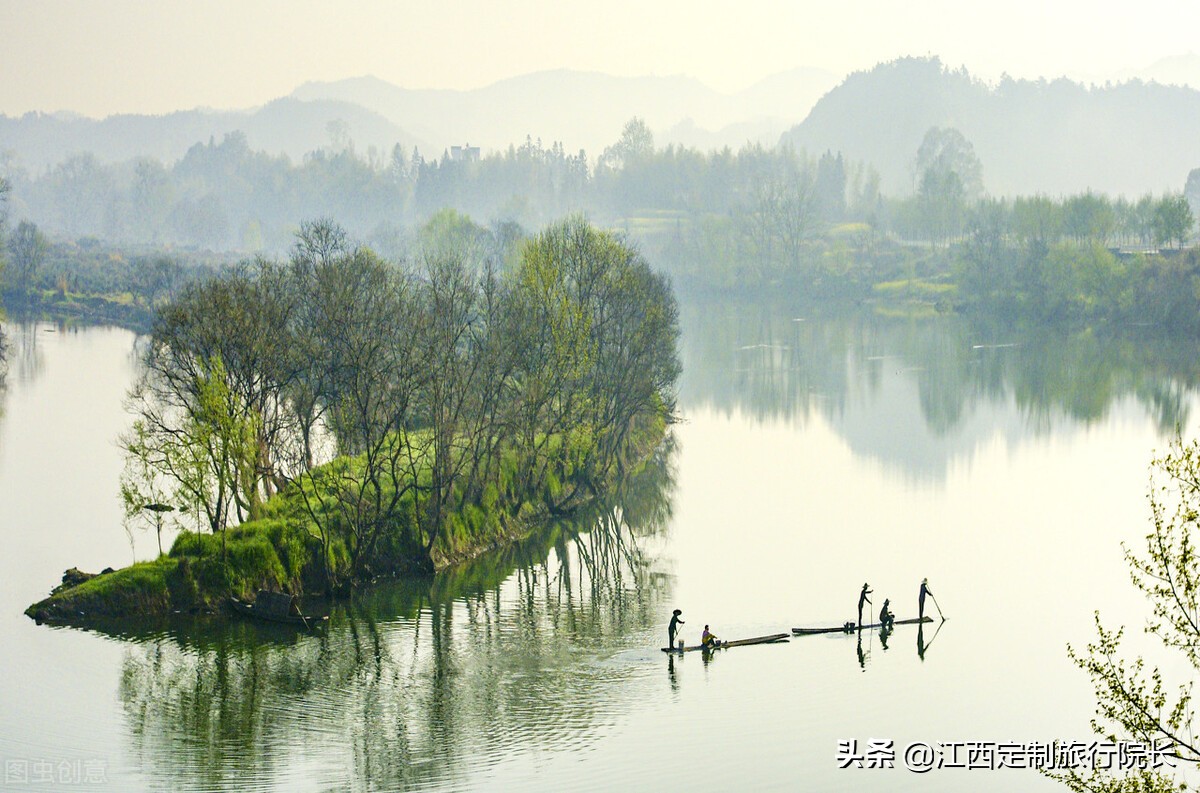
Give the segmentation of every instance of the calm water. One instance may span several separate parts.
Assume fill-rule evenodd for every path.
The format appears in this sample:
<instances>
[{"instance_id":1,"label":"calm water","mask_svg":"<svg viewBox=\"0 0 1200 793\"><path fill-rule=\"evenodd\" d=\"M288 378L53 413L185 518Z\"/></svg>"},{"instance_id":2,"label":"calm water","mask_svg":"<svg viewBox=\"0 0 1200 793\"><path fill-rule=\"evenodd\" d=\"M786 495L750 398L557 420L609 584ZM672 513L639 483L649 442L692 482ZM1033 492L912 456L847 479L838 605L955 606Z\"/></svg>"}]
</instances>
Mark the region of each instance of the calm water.
<instances>
[{"instance_id":1,"label":"calm water","mask_svg":"<svg viewBox=\"0 0 1200 793\"><path fill-rule=\"evenodd\" d=\"M114 438L129 423L121 402L135 370L135 338L121 329L8 328L11 361L0 405L0 672L0 755L8 789L179 790L649 790L672 784L730 784L753 789L1054 790L1032 772L838 770L838 740L1025 742L1090 738L1091 690L1066 657L1066 642L1087 643L1095 608L1111 622L1142 623L1142 604L1128 584L1120 546L1145 534L1147 463L1177 424L1195 432L1198 351L1169 345L973 328L959 320L821 320L796 311L712 305L686 308L682 422L654 465L606 507L422 587L388 584L335 609L326 635L309 636L230 621L108 627L100 632L38 627L20 613L73 565L91 571L153 554L152 535L125 536L116 495L121 462ZM851 619L863 580L902 617L914 615L918 583L925 576L949 620L922 632L902 626L890 637L828 635L671 660L659 652L671 608L683 608L689 642L708 621L721 637L735 638Z\"/></svg>"}]
</instances>

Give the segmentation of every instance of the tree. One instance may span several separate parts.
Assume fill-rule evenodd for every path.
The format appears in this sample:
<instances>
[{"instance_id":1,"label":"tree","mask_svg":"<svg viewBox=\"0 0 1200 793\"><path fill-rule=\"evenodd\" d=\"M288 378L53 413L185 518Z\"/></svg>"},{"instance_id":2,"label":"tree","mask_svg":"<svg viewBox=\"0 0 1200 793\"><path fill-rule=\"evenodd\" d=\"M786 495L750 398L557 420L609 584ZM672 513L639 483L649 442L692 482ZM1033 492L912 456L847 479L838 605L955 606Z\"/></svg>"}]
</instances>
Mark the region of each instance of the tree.
<instances>
[{"instance_id":1,"label":"tree","mask_svg":"<svg viewBox=\"0 0 1200 793\"><path fill-rule=\"evenodd\" d=\"M239 491L245 491L254 482L258 432L258 417L246 409L229 385L227 372L220 357L214 357L198 371L195 389L186 402L169 400L175 395L155 387L153 373L136 386L132 397L139 413L131 431L120 442L126 453L129 474L123 483L123 495L127 508L140 499L143 504L170 502L183 514L193 516L196 528L204 527L221 536L224 553L226 528L235 517ZM153 469L161 478L144 473Z\"/></svg>"},{"instance_id":2,"label":"tree","mask_svg":"<svg viewBox=\"0 0 1200 793\"><path fill-rule=\"evenodd\" d=\"M0 176L0 275L3 275L5 260L8 214L8 203L11 192L11 181L5 177Z\"/></svg>"},{"instance_id":3,"label":"tree","mask_svg":"<svg viewBox=\"0 0 1200 793\"><path fill-rule=\"evenodd\" d=\"M777 152L759 152L761 159L751 165L758 173L751 179L750 220L756 255L766 264L780 262L794 269L799 267L805 246L816 231L818 224L817 179L816 170L808 159L788 148Z\"/></svg>"},{"instance_id":4,"label":"tree","mask_svg":"<svg viewBox=\"0 0 1200 793\"><path fill-rule=\"evenodd\" d=\"M147 158L141 158L136 162L130 198L131 208L133 213L132 222L137 239L146 240L155 245L160 242L167 218L174 199L173 187L167 170L159 161Z\"/></svg>"},{"instance_id":5,"label":"tree","mask_svg":"<svg viewBox=\"0 0 1200 793\"><path fill-rule=\"evenodd\" d=\"M239 520L255 517L262 501L274 491L285 473L281 468L283 440L292 427L290 415L280 397L295 374L292 365L295 348L288 330L294 304L281 268L261 260L228 273L224 277L188 285L178 299L159 309L156 316L146 370L140 386L142 415L151 433L176 433L184 423L253 426L258 434L248 478L232 478L224 483L230 505ZM214 412L212 401L204 402L204 392L216 378L230 395L219 403L236 414L228 417Z\"/></svg>"},{"instance_id":6,"label":"tree","mask_svg":"<svg viewBox=\"0 0 1200 793\"><path fill-rule=\"evenodd\" d=\"M532 468L526 472L534 489L546 474L550 440L555 436L575 475L574 488L565 488L559 500L566 503L583 491L593 492L624 459L627 438L639 421L671 413L674 402L670 390L679 370L676 348L678 336L677 308L665 279L653 273L639 253L613 235L594 228L576 216L543 231L527 246L519 268L516 304L522 334L515 341L521 359L514 379L518 385L519 426Z\"/></svg>"},{"instance_id":7,"label":"tree","mask_svg":"<svg viewBox=\"0 0 1200 793\"><path fill-rule=\"evenodd\" d=\"M970 142L957 129L932 127L926 133L917 151L915 167L919 211L929 240L934 243L946 241L958 235L962 230L967 206L977 200L983 193L981 165Z\"/></svg>"},{"instance_id":8,"label":"tree","mask_svg":"<svg viewBox=\"0 0 1200 793\"><path fill-rule=\"evenodd\" d=\"M471 272L472 266L461 252L444 249L425 253L420 291L422 333L419 344L424 349L427 375L419 392L419 412L428 426L425 434L408 433L408 444L412 449L410 475L417 482L422 468L428 469L428 484L418 487L419 503L416 513L426 540L426 553L431 552L442 531L446 512L455 497L456 485L462 493L461 480L471 464L470 451L474 444L466 433L477 387L477 377L484 361L476 329L480 294Z\"/></svg>"},{"instance_id":9,"label":"tree","mask_svg":"<svg viewBox=\"0 0 1200 793\"><path fill-rule=\"evenodd\" d=\"M398 528L400 511L417 480L403 475L415 455L409 434L415 423L415 402L427 370L417 335L419 325L411 281L366 249L348 247L342 229L324 220L303 229L293 255L292 270L298 295L304 295L295 319L298 377L290 392L302 425L304 465L296 480L322 549L329 585L337 585L329 559L336 538L345 538L352 576L365 576L382 543ZM332 434L342 459L315 469L311 432L320 420ZM415 537L392 537L397 544L419 542Z\"/></svg>"},{"instance_id":10,"label":"tree","mask_svg":"<svg viewBox=\"0 0 1200 793\"><path fill-rule=\"evenodd\" d=\"M934 171L942 178L948 173L956 174L966 200L973 201L983 194L982 166L971 143L957 129L932 127L925 134L917 152L915 164L916 175L918 186L927 172Z\"/></svg>"},{"instance_id":11,"label":"tree","mask_svg":"<svg viewBox=\"0 0 1200 793\"><path fill-rule=\"evenodd\" d=\"M1196 168L1189 172L1185 185L1183 193L1187 200L1192 210L1193 214L1200 215L1200 168Z\"/></svg>"},{"instance_id":12,"label":"tree","mask_svg":"<svg viewBox=\"0 0 1200 793\"><path fill-rule=\"evenodd\" d=\"M1154 207L1153 223L1155 242L1160 245L1173 241L1178 249L1194 232L1195 218L1185 196L1181 194L1163 196Z\"/></svg>"},{"instance_id":13,"label":"tree","mask_svg":"<svg viewBox=\"0 0 1200 793\"><path fill-rule=\"evenodd\" d=\"M8 244L10 278L14 292L22 298L27 298L31 286L34 282L48 250L48 242L35 224L27 221L22 221L13 232Z\"/></svg>"},{"instance_id":14,"label":"tree","mask_svg":"<svg viewBox=\"0 0 1200 793\"><path fill-rule=\"evenodd\" d=\"M1063 223L1062 208L1058 203L1043 195L1015 199L1012 212L1012 222L1013 232L1027 249L1047 250L1061 238Z\"/></svg>"},{"instance_id":15,"label":"tree","mask_svg":"<svg viewBox=\"0 0 1200 793\"><path fill-rule=\"evenodd\" d=\"M1200 557L1197 553L1200 507L1200 442L1186 443L1177 435L1164 455L1153 461L1150 494L1151 529L1141 554L1125 548L1133 585L1147 600L1151 611L1146 630L1171 657L1172 666L1190 668L1192 676L1200 671ZM1121 651L1125 628L1107 629L1096 613L1097 638L1082 651L1069 647L1070 658L1090 676L1098 702L1092 729L1110 741L1126 738L1147 743L1170 744L1172 757L1189 764L1200 764L1200 742L1194 737L1191 681L1185 682L1173 691L1159 665L1148 665L1142 656L1129 661ZM1162 772L1146 770L1127 777L1114 777L1097 771L1090 778L1070 773L1058 777L1075 791L1175 791L1174 782Z\"/></svg>"},{"instance_id":16,"label":"tree","mask_svg":"<svg viewBox=\"0 0 1200 793\"><path fill-rule=\"evenodd\" d=\"M841 151L835 157L830 151L826 151L818 162L814 188L816 205L821 218L828 223L840 222L846 211L846 172Z\"/></svg>"},{"instance_id":17,"label":"tree","mask_svg":"<svg viewBox=\"0 0 1200 793\"><path fill-rule=\"evenodd\" d=\"M1105 245L1116 229L1116 214L1110 201L1106 196L1093 194L1090 190L1085 193L1068 198L1063 204L1063 215L1064 231L1077 242L1094 242Z\"/></svg>"},{"instance_id":18,"label":"tree","mask_svg":"<svg viewBox=\"0 0 1200 793\"><path fill-rule=\"evenodd\" d=\"M965 190L959 174L954 171L931 168L923 171L917 194L917 206L926 237L932 244L947 242L958 235L962 230L966 212Z\"/></svg>"},{"instance_id":19,"label":"tree","mask_svg":"<svg viewBox=\"0 0 1200 793\"><path fill-rule=\"evenodd\" d=\"M131 429L122 439L122 446L126 454L125 464L120 481L120 496L123 508L125 527L132 544L134 527L155 527L159 554L162 554L162 532L164 516L177 510L170 502L178 495L170 479L164 476L158 464L160 451L149 436L144 421L137 421Z\"/></svg>"},{"instance_id":20,"label":"tree","mask_svg":"<svg viewBox=\"0 0 1200 793\"><path fill-rule=\"evenodd\" d=\"M599 162L605 167L615 170L621 170L653 156L654 150L653 134L644 120L638 117L633 117L625 125L618 141L603 152Z\"/></svg>"}]
</instances>

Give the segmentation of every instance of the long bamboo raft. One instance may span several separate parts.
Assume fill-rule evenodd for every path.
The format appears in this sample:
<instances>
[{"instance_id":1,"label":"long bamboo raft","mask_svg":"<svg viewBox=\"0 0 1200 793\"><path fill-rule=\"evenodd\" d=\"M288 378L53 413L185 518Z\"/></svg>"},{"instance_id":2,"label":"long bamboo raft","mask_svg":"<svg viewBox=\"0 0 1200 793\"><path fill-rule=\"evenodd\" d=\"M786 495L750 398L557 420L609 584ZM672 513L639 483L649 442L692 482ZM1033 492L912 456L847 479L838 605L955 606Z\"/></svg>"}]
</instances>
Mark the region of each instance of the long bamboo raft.
<instances>
[{"instance_id":1,"label":"long bamboo raft","mask_svg":"<svg viewBox=\"0 0 1200 793\"><path fill-rule=\"evenodd\" d=\"M859 629L856 625L849 627L843 626L829 627L793 627L791 632L795 635L809 635L835 633L852 633ZM892 625L906 625L933 622L933 617L926 616L922 618L914 618L894 621ZM883 627L882 623L863 624L862 629L874 629Z\"/></svg>"},{"instance_id":2,"label":"long bamboo raft","mask_svg":"<svg viewBox=\"0 0 1200 793\"><path fill-rule=\"evenodd\" d=\"M732 647L771 643L785 642L789 640L788 634L780 633L750 638L727 641L722 641L718 644L711 646L697 645L684 647L682 651L677 648L661 648L662 652L671 653L688 652L702 650L710 650L724 649Z\"/></svg>"}]
</instances>

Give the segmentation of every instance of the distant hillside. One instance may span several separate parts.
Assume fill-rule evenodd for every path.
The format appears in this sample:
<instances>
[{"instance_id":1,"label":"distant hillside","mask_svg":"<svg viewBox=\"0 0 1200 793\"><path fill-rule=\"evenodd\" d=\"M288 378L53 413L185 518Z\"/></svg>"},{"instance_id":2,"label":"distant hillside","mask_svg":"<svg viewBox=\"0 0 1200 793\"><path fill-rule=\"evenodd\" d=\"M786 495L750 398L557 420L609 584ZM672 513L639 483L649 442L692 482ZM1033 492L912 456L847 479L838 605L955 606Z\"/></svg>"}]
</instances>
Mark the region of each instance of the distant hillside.
<instances>
[{"instance_id":1,"label":"distant hillside","mask_svg":"<svg viewBox=\"0 0 1200 793\"><path fill-rule=\"evenodd\" d=\"M569 153L584 149L592 159L618 139L624 123L634 116L642 117L655 133L658 146L673 142L716 148L726 145L736 147L767 132L774 141L779 131L803 118L815 101L837 82L831 73L813 69L800 69L774 75L736 94L722 94L689 77L622 77L567 70L540 72L509 79L472 91L405 89L371 76L333 82L304 84L292 94L300 100L329 99L355 103L376 112L433 144L433 157L451 145L468 143L486 150L502 149L531 137L548 145L558 140Z\"/></svg>"},{"instance_id":2,"label":"distant hillside","mask_svg":"<svg viewBox=\"0 0 1200 793\"><path fill-rule=\"evenodd\" d=\"M896 195L912 192L911 164L924 134L931 126L954 126L971 141L981 162L985 187L993 196L1044 192L1056 196L1090 189L1132 196L1151 191L1182 190L1188 171L1200 165L1200 91L1135 81L1114 86L1088 87L1063 79L1050 82L1005 79L994 88L976 80L964 71L947 71L937 59L905 58L852 75L823 97L802 123L783 134L782 140L813 152L830 149L873 164L881 174L883 190Z\"/></svg>"},{"instance_id":3,"label":"distant hillside","mask_svg":"<svg viewBox=\"0 0 1200 793\"><path fill-rule=\"evenodd\" d=\"M297 157L331 143L331 131L342 130L360 152L373 145L386 153L398 142L408 151L421 141L376 113L350 103L334 101L303 101L287 97L250 111L182 111L162 116L120 115L98 120L62 114L27 114L17 119L0 115L0 150L13 152L17 164L35 174L75 153L91 151L103 162L123 161L138 156L148 156L170 163L180 158L194 143L217 139L234 130L245 132L250 148Z\"/></svg>"}]
</instances>

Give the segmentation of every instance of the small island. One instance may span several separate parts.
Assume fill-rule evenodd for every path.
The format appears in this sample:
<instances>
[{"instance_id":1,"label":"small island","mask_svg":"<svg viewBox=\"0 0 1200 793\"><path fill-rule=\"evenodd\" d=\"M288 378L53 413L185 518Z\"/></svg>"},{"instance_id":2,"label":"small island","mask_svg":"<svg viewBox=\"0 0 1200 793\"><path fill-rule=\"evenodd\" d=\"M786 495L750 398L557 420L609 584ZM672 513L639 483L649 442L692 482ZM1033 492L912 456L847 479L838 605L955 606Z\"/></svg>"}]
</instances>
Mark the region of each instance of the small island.
<instances>
[{"instance_id":1,"label":"small island","mask_svg":"<svg viewBox=\"0 0 1200 793\"><path fill-rule=\"evenodd\" d=\"M86 625L92 619L208 612L263 589L298 595L337 595L382 576L427 575L529 535L546 518L570 513L606 494L654 453L674 415L674 388L678 375L678 309L670 286L629 244L575 216L527 240L497 244L461 215L445 211L424 228L413 262L390 263L349 241L343 229L327 219L302 225L288 261L258 259L190 286L156 312L142 375L129 398L137 420L120 441L127 459L120 489L128 520L159 532L160 557L92 577L74 570L53 593L25 611L40 622ZM169 552L160 552L164 523L178 532Z\"/></svg>"}]
</instances>

